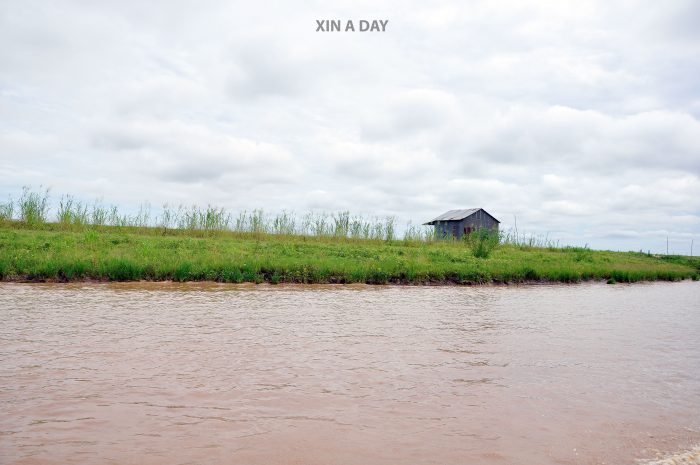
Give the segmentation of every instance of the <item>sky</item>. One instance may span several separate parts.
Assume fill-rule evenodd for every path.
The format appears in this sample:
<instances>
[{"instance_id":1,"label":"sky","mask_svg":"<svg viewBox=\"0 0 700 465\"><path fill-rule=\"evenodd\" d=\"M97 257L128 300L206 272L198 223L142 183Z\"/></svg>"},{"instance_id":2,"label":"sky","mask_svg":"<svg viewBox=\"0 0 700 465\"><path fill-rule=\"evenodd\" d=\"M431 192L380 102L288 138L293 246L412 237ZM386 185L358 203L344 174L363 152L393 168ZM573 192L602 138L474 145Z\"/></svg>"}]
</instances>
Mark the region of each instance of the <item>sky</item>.
<instances>
[{"instance_id":1,"label":"sky","mask_svg":"<svg viewBox=\"0 0 700 465\"><path fill-rule=\"evenodd\" d=\"M261 208L268 212L349 211L368 216L395 215L399 225L423 223L449 209L483 207L509 228L568 244L603 249L665 252L667 236L671 253L700 254L700 27L700 2L695 0L641 1L334 1L69 1L0 0L0 202L18 196L23 186L50 187L53 199L67 193L86 200L99 199L127 210L142 203L216 205L234 212ZM317 32L317 19L353 20L388 20L385 32Z\"/></svg>"}]
</instances>

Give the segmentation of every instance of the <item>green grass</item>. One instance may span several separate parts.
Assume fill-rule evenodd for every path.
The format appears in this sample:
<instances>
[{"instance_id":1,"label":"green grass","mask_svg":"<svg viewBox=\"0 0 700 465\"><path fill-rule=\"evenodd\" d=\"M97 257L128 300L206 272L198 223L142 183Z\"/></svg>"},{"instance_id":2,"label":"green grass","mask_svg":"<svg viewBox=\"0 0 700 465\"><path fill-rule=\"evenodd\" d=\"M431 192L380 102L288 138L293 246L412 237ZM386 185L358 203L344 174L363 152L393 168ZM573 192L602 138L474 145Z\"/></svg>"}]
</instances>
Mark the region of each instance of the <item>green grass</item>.
<instances>
[{"instance_id":1,"label":"green grass","mask_svg":"<svg viewBox=\"0 0 700 465\"><path fill-rule=\"evenodd\" d=\"M661 280L699 279L700 260L684 257L657 257L644 254L595 251L585 248L543 248L506 244L495 245L485 257L475 256L472 243L448 241L355 239L350 236L303 236L279 233L178 229L160 227L83 225L79 220L58 223L0 220L0 279L20 281L66 281L85 280L130 281L136 280L215 281L221 282L418 284L441 283L469 284L535 282L578 282L588 280L604 280L612 283Z\"/></svg>"},{"instance_id":2,"label":"green grass","mask_svg":"<svg viewBox=\"0 0 700 465\"><path fill-rule=\"evenodd\" d=\"M116 205L105 206L100 199L89 203L68 195L61 196L51 216L52 204L48 189L35 191L25 185L19 199L14 200L10 197L6 203L0 203L0 221L9 222L16 221L35 226L53 222L63 225L82 226L157 227L164 231L183 230L193 233L204 231L226 231L242 233L264 233L282 235L341 237L359 239L396 239L396 224L393 216L367 218L344 211L329 214L324 212L311 212L299 217L293 212L282 211L276 214L269 214L260 209L239 212L235 217L224 208L209 205L205 207L194 205L187 207L180 205L176 207L168 204L163 205L156 216L151 216L151 206L148 202L141 204L137 214L123 214ZM432 240L432 227L416 226L409 224L405 235L417 240Z\"/></svg>"}]
</instances>

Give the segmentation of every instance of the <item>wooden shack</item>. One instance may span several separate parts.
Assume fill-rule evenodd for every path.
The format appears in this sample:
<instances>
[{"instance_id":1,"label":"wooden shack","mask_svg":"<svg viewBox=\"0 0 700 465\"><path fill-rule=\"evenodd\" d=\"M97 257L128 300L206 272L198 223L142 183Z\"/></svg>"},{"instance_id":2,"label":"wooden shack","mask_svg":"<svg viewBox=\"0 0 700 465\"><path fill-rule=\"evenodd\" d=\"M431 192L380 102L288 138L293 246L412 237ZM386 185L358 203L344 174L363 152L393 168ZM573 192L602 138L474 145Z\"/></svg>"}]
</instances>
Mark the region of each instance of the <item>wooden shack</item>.
<instances>
[{"instance_id":1,"label":"wooden shack","mask_svg":"<svg viewBox=\"0 0 700 465\"><path fill-rule=\"evenodd\" d=\"M433 225L435 228L436 237L443 238L454 238L459 239L479 229L486 229L497 232L500 221L486 211L482 208L472 208L468 209L461 209L448 211L428 222L424 223L426 225Z\"/></svg>"}]
</instances>

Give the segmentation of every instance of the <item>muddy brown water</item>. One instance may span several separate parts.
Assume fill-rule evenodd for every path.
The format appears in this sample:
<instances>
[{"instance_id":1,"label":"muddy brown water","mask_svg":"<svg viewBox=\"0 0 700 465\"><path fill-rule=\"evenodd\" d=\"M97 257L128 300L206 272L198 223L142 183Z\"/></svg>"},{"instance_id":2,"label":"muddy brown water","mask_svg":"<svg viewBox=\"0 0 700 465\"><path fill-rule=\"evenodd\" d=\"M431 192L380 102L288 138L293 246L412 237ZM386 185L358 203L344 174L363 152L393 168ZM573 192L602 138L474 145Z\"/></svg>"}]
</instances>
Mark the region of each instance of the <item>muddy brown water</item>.
<instances>
[{"instance_id":1,"label":"muddy brown water","mask_svg":"<svg viewBox=\"0 0 700 465\"><path fill-rule=\"evenodd\" d=\"M700 282L611 285L600 284L500 287L301 287L146 284L40 285L0 283L0 464L10 464L630 464L676 452L700 460L691 448L700 443Z\"/></svg>"}]
</instances>

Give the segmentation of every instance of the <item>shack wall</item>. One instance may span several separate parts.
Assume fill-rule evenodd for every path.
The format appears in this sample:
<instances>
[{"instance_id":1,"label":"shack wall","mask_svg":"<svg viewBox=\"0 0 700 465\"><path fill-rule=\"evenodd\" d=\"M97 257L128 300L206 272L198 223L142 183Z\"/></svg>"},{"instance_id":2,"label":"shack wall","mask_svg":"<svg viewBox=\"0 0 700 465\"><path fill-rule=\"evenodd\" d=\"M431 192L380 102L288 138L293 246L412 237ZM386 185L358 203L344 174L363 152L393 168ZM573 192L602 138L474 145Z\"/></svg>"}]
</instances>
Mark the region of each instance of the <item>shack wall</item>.
<instances>
[{"instance_id":1,"label":"shack wall","mask_svg":"<svg viewBox=\"0 0 700 465\"><path fill-rule=\"evenodd\" d=\"M466 228L472 228L469 230L473 231L479 229L490 229L494 231L498 231L498 222L492 217L486 213L482 209L473 214L468 217L463 219L460 224L460 230L463 234Z\"/></svg>"}]
</instances>

